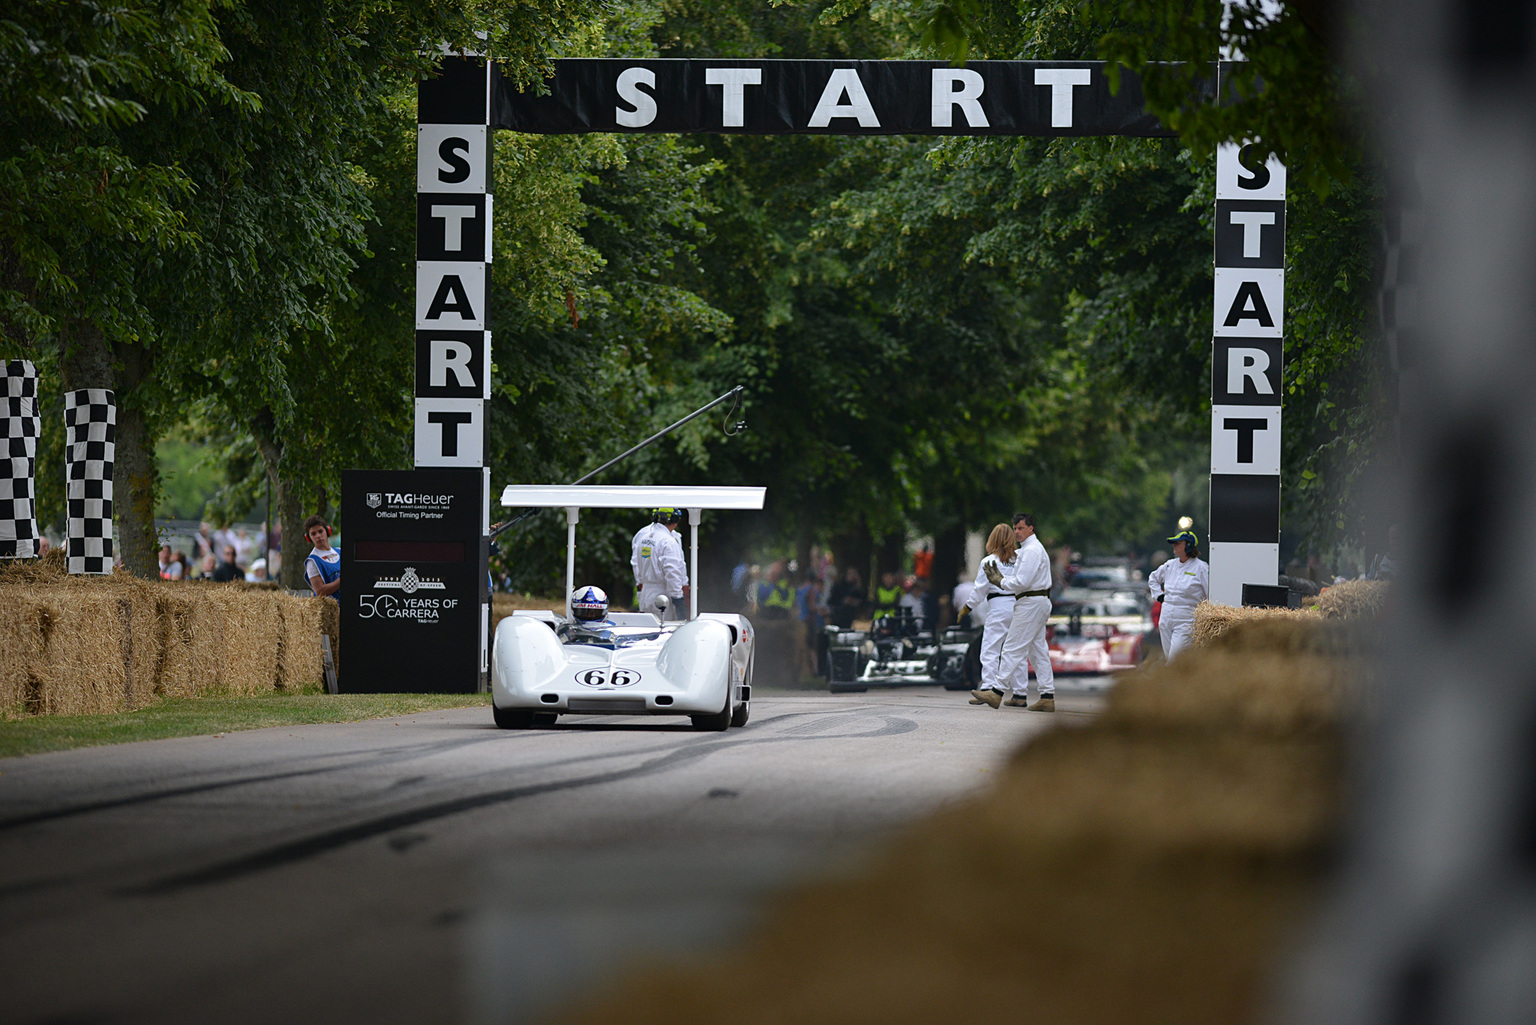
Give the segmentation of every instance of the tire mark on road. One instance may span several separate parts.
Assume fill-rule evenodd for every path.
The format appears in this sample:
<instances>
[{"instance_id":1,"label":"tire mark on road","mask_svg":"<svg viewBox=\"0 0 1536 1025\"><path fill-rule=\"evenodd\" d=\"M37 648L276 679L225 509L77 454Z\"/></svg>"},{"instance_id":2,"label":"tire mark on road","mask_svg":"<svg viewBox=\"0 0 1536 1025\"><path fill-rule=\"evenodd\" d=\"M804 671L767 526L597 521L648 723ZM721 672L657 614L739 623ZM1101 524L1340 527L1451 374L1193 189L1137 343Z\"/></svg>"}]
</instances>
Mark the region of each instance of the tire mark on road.
<instances>
[{"instance_id":1,"label":"tire mark on road","mask_svg":"<svg viewBox=\"0 0 1536 1025\"><path fill-rule=\"evenodd\" d=\"M458 749L470 744L491 742L494 738L481 737L467 741L459 740L450 743L414 744L408 748L360 752L364 758L339 764L243 776L230 779L184 785L33 812L0 820L0 833L22 827L65 818L220 790L358 769L369 769Z\"/></svg>"},{"instance_id":2,"label":"tire mark on road","mask_svg":"<svg viewBox=\"0 0 1536 1025\"><path fill-rule=\"evenodd\" d=\"M544 729L509 735L497 728L494 734L421 744L417 743L401 748L374 749L322 757L359 759L330 765L243 776L223 780L183 785L32 812L0 820L0 833L32 825L78 816L228 789L340 772L371 769L390 764L456 751L475 744L498 743L561 732ZM603 752L546 762L537 768L548 769L625 756L643 755L660 750L670 750L670 746L655 746L650 748L620 752ZM815 715L844 715L859 709L781 713L752 724L760 728L781 719Z\"/></svg>"},{"instance_id":3,"label":"tire mark on road","mask_svg":"<svg viewBox=\"0 0 1536 1025\"><path fill-rule=\"evenodd\" d=\"M635 766L561 780L526 785L472 795L385 815L281 844L192 871L168 876L148 883L114 891L119 896L159 896L201 886L225 882L300 861L391 832L467 812L537 796L609 784L663 772L729 748L752 744L871 738L912 732L920 727L915 721L884 715L887 724L874 732L837 734L751 736L689 744ZM788 713L788 715L827 714L818 713Z\"/></svg>"}]
</instances>

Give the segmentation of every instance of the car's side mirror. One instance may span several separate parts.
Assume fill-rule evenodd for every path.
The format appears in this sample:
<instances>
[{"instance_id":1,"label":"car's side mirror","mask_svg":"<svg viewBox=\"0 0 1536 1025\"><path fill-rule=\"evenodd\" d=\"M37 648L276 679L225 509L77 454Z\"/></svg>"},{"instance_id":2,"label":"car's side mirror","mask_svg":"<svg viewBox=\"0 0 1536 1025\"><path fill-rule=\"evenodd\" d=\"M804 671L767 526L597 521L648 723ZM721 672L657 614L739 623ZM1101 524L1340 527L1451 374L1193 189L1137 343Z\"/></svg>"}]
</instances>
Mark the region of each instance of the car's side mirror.
<instances>
[{"instance_id":1,"label":"car's side mirror","mask_svg":"<svg viewBox=\"0 0 1536 1025\"><path fill-rule=\"evenodd\" d=\"M670 605L670 598L664 594L660 594L653 600L653 604L661 618L665 619L665 615Z\"/></svg>"}]
</instances>

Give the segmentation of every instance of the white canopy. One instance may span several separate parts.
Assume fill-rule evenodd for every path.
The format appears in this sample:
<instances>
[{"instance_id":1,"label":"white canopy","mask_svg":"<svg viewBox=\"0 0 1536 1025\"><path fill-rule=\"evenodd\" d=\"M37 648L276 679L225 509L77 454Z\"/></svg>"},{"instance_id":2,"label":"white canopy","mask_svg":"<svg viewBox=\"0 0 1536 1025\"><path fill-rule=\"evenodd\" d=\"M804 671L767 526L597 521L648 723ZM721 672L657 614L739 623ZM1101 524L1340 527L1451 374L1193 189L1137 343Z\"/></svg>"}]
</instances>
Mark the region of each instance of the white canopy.
<instances>
[{"instance_id":1,"label":"white canopy","mask_svg":"<svg viewBox=\"0 0 1536 1025\"><path fill-rule=\"evenodd\" d=\"M514 485L506 486L501 497L501 504L506 507L539 508L604 508L637 509L664 508L729 510L762 510L766 488L745 486L633 486L611 485Z\"/></svg>"}]
</instances>

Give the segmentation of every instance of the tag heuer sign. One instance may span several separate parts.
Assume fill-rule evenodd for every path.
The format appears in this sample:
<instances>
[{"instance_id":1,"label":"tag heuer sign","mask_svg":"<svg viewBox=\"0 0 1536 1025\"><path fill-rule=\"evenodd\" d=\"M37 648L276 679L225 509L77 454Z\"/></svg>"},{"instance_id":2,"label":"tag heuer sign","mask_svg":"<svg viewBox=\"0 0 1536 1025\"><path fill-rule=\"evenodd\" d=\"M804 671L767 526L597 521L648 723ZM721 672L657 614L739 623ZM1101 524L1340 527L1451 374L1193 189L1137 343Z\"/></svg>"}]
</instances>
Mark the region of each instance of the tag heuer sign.
<instances>
[{"instance_id":1,"label":"tag heuer sign","mask_svg":"<svg viewBox=\"0 0 1536 1025\"><path fill-rule=\"evenodd\" d=\"M369 508L375 509L379 508L382 503L382 497L381 493L375 493L371 492L366 494L366 503Z\"/></svg>"}]
</instances>

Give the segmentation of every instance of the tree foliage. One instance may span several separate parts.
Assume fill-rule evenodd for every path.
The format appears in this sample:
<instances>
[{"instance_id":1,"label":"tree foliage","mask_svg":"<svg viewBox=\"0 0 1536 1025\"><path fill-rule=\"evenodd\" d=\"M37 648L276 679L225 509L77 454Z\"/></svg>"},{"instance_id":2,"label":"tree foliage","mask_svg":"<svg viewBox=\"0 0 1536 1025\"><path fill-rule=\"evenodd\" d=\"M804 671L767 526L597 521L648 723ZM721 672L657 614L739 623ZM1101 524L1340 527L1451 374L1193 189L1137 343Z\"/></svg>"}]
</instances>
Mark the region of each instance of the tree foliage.
<instances>
[{"instance_id":1,"label":"tree foliage","mask_svg":"<svg viewBox=\"0 0 1536 1025\"><path fill-rule=\"evenodd\" d=\"M127 447L149 453L131 492L154 497L153 442L175 426L216 454L228 480L219 508L243 510L270 482L290 537L304 514L333 502L343 467L409 467L414 313L415 85L443 49L480 48L534 90L553 56L1110 58L1143 74L1152 106L1181 138L1080 140L496 135L490 453L495 481L568 481L735 384L746 385L748 432L731 437L704 418L609 473L612 482L767 484L771 516L712 524L706 544L797 547L828 540L854 562L909 530L953 540L1023 507L1040 514L1048 536L1081 546L1126 547L1160 537L1208 435L1211 148L1236 134L1272 147L1310 189L1293 190L1288 237L1287 518L1323 548L1356 529L1338 510L1372 445L1374 366L1365 342L1378 187L1348 131L1347 84L1335 76L1306 4L1266 22L1242 7L1224 30L1217 0L1082 4L1027 0L768 2L764 0L426 0L285 5L272 0L123 0L65 5L19 0L0 20L0 80L13 100L0 115L0 355L31 354L70 378L107 382L140 428ZM503 538L515 583L542 590L560 579L550 518L532 517ZM590 513L583 521L582 572L619 586L633 522ZM1189 102L1223 41L1246 54L1229 106Z\"/></svg>"}]
</instances>

